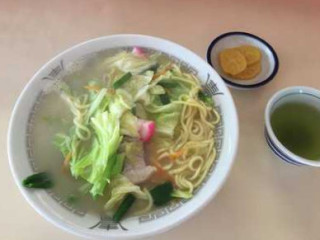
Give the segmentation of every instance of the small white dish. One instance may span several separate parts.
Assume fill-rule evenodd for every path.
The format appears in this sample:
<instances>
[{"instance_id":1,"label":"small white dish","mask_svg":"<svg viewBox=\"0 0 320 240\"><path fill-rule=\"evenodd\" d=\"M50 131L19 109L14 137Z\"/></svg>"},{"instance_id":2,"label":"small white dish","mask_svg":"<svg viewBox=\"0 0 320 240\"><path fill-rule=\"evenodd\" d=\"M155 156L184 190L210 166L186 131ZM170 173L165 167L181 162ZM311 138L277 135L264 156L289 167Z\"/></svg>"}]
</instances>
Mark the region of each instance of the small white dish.
<instances>
[{"instance_id":1,"label":"small white dish","mask_svg":"<svg viewBox=\"0 0 320 240\"><path fill-rule=\"evenodd\" d=\"M219 74L227 84L228 86L233 87L239 89L251 89L263 86L269 82L274 78L278 71L279 65L279 61L276 53L272 47L264 40L252 34L244 32L229 32L219 36L212 41L208 48L207 53L207 61ZM259 48L262 54L261 65L261 72L257 76L252 79L248 80L238 80L224 73L220 66L219 61L219 53L223 50L227 48L231 48L240 46L241 45L250 45Z\"/></svg>"},{"instance_id":2,"label":"small white dish","mask_svg":"<svg viewBox=\"0 0 320 240\"><path fill-rule=\"evenodd\" d=\"M8 134L8 153L11 170L16 183L24 197L39 214L55 225L67 231L80 236L95 239L127 239L149 237L168 230L176 226L189 218L206 206L217 193L225 181L234 160L238 144L238 119L234 103L231 94L218 74L201 58L189 50L173 42L155 37L129 34L130 35L117 35L98 38L81 43L66 50L55 57L43 66L31 79L20 95L14 107L10 122ZM41 97L57 80L67 69L68 65L90 54L108 49L128 49L136 46L156 50L168 55L175 62L182 65L199 78L204 89L213 98L221 117L221 123L217 126L215 136L215 145L217 152L217 158L203 183L196 192L193 198L187 201L178 201L162 207L144 215L126 218L118 224L108 217L93 213L81 212L71 206L55 193L44 190L34 191L22 187L21 183L23 179L37 171L37 162L33 157L30 138L33 124L33 115L36 110Z\"/></svg>"},{"instance_id":3,"label":"small white dish","mask_svg":"<svg viewBox=\"0 0 320 240\"><path fill-rule=\"evenodd\" d=\"M315 107L320 110L320 91L316 89L308 87L300 86L295 86L293 87L286 88L275 93L270 99L267 104L265 111L265 134L266 140L269 146L276 156L280 159L292 164L297 165L306 165L316 167L320 167L320 161L315 161L306 159L299 156L293 153L286 148L277 138L272 128L270 119L272 114L275 109L285 103L292 102L299 102L306 103Z\"/></svg>"}]
</instances>

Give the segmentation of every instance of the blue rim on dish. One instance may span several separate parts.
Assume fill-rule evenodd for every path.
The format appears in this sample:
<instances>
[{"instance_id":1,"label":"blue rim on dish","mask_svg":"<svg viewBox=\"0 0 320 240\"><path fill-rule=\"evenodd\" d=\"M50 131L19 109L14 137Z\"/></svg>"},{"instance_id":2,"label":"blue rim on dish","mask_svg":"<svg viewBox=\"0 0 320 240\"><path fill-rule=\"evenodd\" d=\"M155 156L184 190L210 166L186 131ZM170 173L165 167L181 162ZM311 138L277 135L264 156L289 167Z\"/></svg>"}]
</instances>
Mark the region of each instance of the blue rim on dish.
<instances>
[{"instance_id":1,"label":"blue rim on dish","mask_svg":"<svg viewBox=\"0 0 320 240\"><path fill-rule=\"evenodd\" d=\"M243 88L249 89L263 86L269 82L274 78L278 71L279 67L279 60L277 55L275 51L272 47L271 45L261 38L255 35L246 32L242 32L237 31L233 32L228 32L221 35L214 39L210 44L208 48L206 58L207 56L207 62L214 68L215 68L211 60L211 53L213 48L216 44L219 41L225 37L231 36L234 35L241 35L253 38L254 39L259 41L265 45L271 52L273 56L275 64L274 68L272 72L267 79L263 80L258 83L253 84L249 85L245 85L233 82L221 76L224 81L229 85L234 87Z\"/></svg>"}]
</instances>

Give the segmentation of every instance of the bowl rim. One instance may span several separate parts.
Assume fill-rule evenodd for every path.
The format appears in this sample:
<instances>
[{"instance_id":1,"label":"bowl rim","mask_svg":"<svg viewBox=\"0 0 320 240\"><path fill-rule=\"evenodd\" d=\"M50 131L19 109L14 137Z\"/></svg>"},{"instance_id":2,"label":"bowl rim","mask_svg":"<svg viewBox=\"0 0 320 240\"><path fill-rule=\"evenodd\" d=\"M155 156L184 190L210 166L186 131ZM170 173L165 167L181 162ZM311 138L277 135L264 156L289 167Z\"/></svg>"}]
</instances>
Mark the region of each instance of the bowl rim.
<instances>
[{"instance_id":1,"label":"bowl rim","mask_svg":"<svg viewBox=\"0 0 320 240\"><path fill-rule=\"evenodd\" d=\"M261 38L253 34L247 32L237 31L233 31L231 32L227 32L220 35L214 39L212 41L208 47L206 56L207 60L208 63L215 69L213 62L212 64L211 56L212 50L217 43L222 39L229 36L235 35L246 36L254 39L257 40L267 47L270 51L273 57L275 64L273 70L269 76L265 79L257 83L251 84L242 84L231 81L225 78L219 74L220 76L228 85L237 89L248 89L246 90L257 88L267 84L268 83L275 77L279 69L279 59L274 49L268 42Z\"/></svg>"},{"instance_id":2,"label":"bowl rim","mask_svg":"<svg viewBox=\"0 0 320 240\"><path fill-rule=\"evenodd\" d=\"M288 156L283 153L272 141L269 136L266 129L264 130L265 138L265 139L268 145L274 154L280 159L288 163L299 166L303 165L305 164L299 163L293 160Z\"/></svg>"},{"instance_id":3,"label":"bowl rim","mask_svg":"<svg viewBox=\"0 0 320 240\"><path fill-rule=\"evenodd\" d=\"M276 147L278 151L282 152L283 155L289 157L293 161L305 165L316 167L320 167L320 161L315 161L306 159L295 154L289 150L279 141L274 132L271 125L271 121L270 121L272 109L275 104L278 100L286 98L290 93L305 94L310 94L320 99L320 91L315 88L304 86L292 86L280 90L273 94L266 105L264 117L266 134L271 142Z\"/></svg>"},{"instance_id":4,"label":"bowl rim","mask_svg":"<svg viewBox=\"0 0 320 240\"><path fill-rule=\"evenodd\" d=\"M54 225L66 231L74 234L78 236L90 238L99 237L99 235L94 233L90 234L80 230L79 228L73 228L63 222L58 221L53 217L46 210L39 207L39 203L29 197L26 190L20 184L14 164L12 137L12 130L16 122L15 116L17 115L18 107L21 103L25 94L29 91L33 83L43 71L49 67L54 62L61 57L69 53L90 45L96 42L103 41L109 38L117 39L118 38L139 38L143 39L163 42L190 54L196 59L206 65L219 77L215 70L196 54L181 45L162 38L136 34L119 34L115 35L109 35L87 40L74 45L59 53L44 64L30 79L20 94L14 105L10 118L7 136L7 147L10 169L16 183L20 191L29 204L45 219ZM224 167L223 173L221 175L221 179L218 183L215 191L209 192L203 201L199 203L196 208L189 211L185 217L174 221L174 223L169 226L160 227L148 232L138 233L130 232L129 236L114 234L108 232L107 237L109 239L127 239L147 237L156 234L169 230L190 218L204 208L209 203L222 187L228 176L232 168L234 162L238 147L239 126L238 117L234 102L230 92L223 81L221 80L224 92L231 104L228 105L230 111L234 118L231 120L233 124L234 130L230 136L233 142L233 146L231 149L228 163Z\"/></svg>"}]
</instances>

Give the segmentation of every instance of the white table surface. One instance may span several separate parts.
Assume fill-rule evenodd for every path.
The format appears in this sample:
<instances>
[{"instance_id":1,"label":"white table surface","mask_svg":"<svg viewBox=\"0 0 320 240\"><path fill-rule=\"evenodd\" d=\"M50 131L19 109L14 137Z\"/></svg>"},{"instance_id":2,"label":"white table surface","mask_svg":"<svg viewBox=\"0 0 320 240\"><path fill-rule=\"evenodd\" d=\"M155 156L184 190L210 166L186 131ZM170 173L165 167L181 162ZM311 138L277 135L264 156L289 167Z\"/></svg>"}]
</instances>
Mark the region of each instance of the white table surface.
<instances>
[{"instance_id":1,"label":"white table surface","mask_svg":"<svg viewBox=\"0 0 320 240\"><path fill-rule=\"evenodd\" d=\"M208 45L213 38L222 33L237 30L251 32L264 38L274 46L280 58L280 70L274 81L261 89L250 91L232 90L240 121L240 135L239 150L231 173L223 188L209 205L196 216L178 227L152 239L186 239L261 240L320 240L320 169L292 166L278 160L267 147L263 134L263 113L266 102L276 91L287 86L304 85L320 88L320 2L316 0L299 1L279 0L246 0L176 1L170 0L86 1L28 1L0 0L0 101L1 105L0 126L0 180L1 184L0 221L0 240L34 240L81 239L57 228L40 217L27 203L23 198L14 182L9 169L6 145L6 137L9 118L13 105L19 94L32 75L48 60L61 51L75 44L91 38L118 33L137 33L157 36L170 39L187 47L204 57Z\"/></svg>"}]
</instances>

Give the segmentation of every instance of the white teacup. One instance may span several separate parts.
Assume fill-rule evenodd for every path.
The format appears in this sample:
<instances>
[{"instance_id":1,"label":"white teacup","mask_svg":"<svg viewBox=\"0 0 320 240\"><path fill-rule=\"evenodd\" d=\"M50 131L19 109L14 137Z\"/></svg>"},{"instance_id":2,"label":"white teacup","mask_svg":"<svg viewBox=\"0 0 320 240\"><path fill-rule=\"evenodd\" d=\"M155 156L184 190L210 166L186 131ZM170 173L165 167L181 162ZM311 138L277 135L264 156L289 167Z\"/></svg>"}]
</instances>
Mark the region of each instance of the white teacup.
<instances>
[{"instance_id":1,"label":"white teacup","mask_svg":"<svg viewBox=\"0 0 320 240\"><path fill-rule=\"evenodd\" d=\"M274 132L272 128L270 119L273 111L283 104L291 102L298 102L305 103L314 107L320 110L320 91L316 89L308 87L300 86L294 86L279 91L272 96L267 105L265 111L265 136L268 144L271 149L280 159L292 164L299 165L306 165L316 167L320 167L320 161L309 160L295 154L289 150L279 141Z\"/></svg>"}]
</instances>

